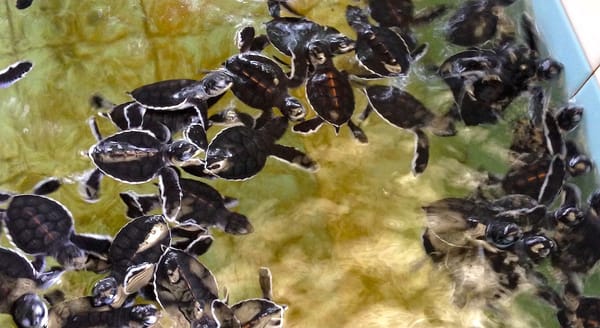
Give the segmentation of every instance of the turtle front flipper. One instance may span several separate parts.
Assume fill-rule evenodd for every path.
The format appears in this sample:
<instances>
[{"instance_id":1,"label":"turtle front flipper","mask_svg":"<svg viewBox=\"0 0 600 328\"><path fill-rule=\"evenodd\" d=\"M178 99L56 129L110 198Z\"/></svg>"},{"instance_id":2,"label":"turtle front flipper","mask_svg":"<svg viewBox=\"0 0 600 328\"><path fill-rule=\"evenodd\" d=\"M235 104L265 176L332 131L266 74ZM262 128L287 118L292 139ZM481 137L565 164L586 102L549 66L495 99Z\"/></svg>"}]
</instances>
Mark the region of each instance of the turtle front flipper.
<instances>
[{"instance_id":1,"label":"turtle front flipper","mask_svg":"<svg viewBox=\"0 0 600 328\"><path fill-rule=\"evenodd\" d=\"M285 310L284 307L266 299L250 299L237 303L231 307L235 316L240 322L243 327L264 327L272 328L283 327L283 314Z\"/></svg>"},{"instance_id":2,"label":"turtle front flipper","mask_svg":"<svg viewBox=\"0 0 600 328\"><path fill-rule=\"evenodd\" d=\"M86 172L80 181L79 186L79 193L85 201L92 203L98 201L100 196L100 184L102 179L104 175L100 170L96 168Z\"/></svg>"},{"instance_id":3,"label":"turtle front flipper","mask_svg":"<svg viewBox=\"0 0 600 328\"><path fill-rule=\"evenodd\" d=\"M33 194L38 195L46 195L54 192L61 187L62 183L61 183L60 179L59 179L55 177L50 177L39 182L33 187L32 192Z\"/></svg>"},{"instance_id":4,"label":"turtle front flipper","mask_svg":"<svg viewBox=\"0 0 600 328\"><path fill-rule=\"evenodd\" d=\"M145 215L153 210L161 207L161 201L159 196L155 194L144 195L140 195L132 191L125 192L121 192L120 196L122 200L125 204L127 208L126 214L128 218L136 218Z\"/></svg>"},{"instance_id":5,"label":"turtle front flipper","mask_svg":"<svg viewBox=\"0 0 600 328\"><path fill-rule=\"evenodd\" d=\"M183 133L186 140L194 144L199 148L203 150L206 150L208 146L208 141L204 124L196 123L192 123L185 129Z\"/></svg>"},{"instance_id":6,"label":"turtle front flipper","mask_svg":"<svg viewBox=\"0 0 600 328\"><path fill-rule=\"evenodd\" d=\"M33 63L29 61L19 61L0 71L0 88L7 88L21 79L33 68Z\"/></svg>"},{"instance_id":7,"label":"turtle front flipper","mask_svg":"<svg viewBox=\"0 0 600 328\"><path fill-rule=\"evenodd\" d=\"M234 313L228 305L224 302L217 299L212 301L211 307L211 311L215 319L219 325L219 327L226 328L241 328L241 322L236 318Z\"/></svg>"},{"instance_id":8,"label":"turtle front flipper","mask_svg":"<svg viewBox=\"0 0 600 328\"><path fill-rule=\"evenodd\" d=\"M78 247L86 252L94 254L99 257L106 258L108 254L109 249L112 243L112 237L105 235L73 233L70 239L72 243Z\"/></svg>"},{"instance_id":9,"label":"turtle front flipper","mask_svg":"<svg viewBox=\"0 0 600 328\"><path fill-rule=\"evenodd\" d=\"M64 328L102 327L124 328L133 327L149 327L153 325L158 321L159 315L159 311L153 304L146 304L142 305L137 305L115 309L96 311L92 310L73 314L66 319L62 326Z\"/></svg>"},{"instance_id":10,"label":"turtle front flipper","mask_svg":"<svg viewBox=\"0 0 600 328\"><path fill-rule=\"evenodd\" d=\"M206 253L212 244L213 238L206 229L195 223L190 220L182 223L172 228L171 229L172 240L171 247L180 250L184 251L195 256L198 256Z\"/></svg>"},{"instance_id":11,"label":"turtle front flipper","mask_svg":"<svg viewBox=\"0 0 600 328\"><path fill-rule=\"evenodd\" d=\"M318 117L314 117L314 118L306 120L293 126L292 131L302 134L310 134L315 132L323 125L324 121L322 118Z\"/></svg>"},{"instance_id":12,"label":"turtle front flipper","mask_svg":"<svg viewBox=\"0 0 600 328\"><path fill-rule=\"evenodd\" d=\"M179 176L176 170L168 166L161 169L159 173L159 189L163 212L166 218L172 221L176 219L181 207L181 202L183 194L179 181Z\"/></svg>"},{"instance_id":13,"label":"turtle front flipper","mask_svg":"<svg viewBox=\"0 0 600 328\"><path fill-rule=\"evenodd\" d=\"M350 129L354 137L360 142L365 144L368 143L368 139L366 135L362 129L351 120L348 121L348 126Z\"/></svg>"},{"instance_id":14,"label":"turtle front flipper","mask_svg":"<svg viewBox=\"0 0 600 328\"><path fill-rule=\"evenodd\" d=\"M414 175L418 175L424 172L428 164L429 158L429 141L427 136L422 130L418 129L414 129L412 130L415 135L415 150L412 162L412 171Z\"/></svg>"},{"instance_id":15,"label":"turtle front flipper","mask_svg":"<svg viewBox=\"0 0 600 328\"><path fill-rule=\"evenodd\" d=\"M127 269L124 279L123 284L123 289L124 293L128 295L135 293L151 282L154 272L155 264L151 263L144 262L144 263L137 265L131 267Z\"/></svg>"},{"instance_id":16,"label":"turtle front flipper","mask_svg":"<svg viewBox=\"0 0 600 328\"><path fill-rule=\"evenodd\" d=\"M270 155L278 159L301 168L309 171L314 172L318 170L319 166L313 159L303 152L293 147L278 144L274 144L271 148L269 154Z\"/></svg>"},{"instance_id":17,"label":"turtle front flipper","mask_svg":"<svg viewBox=\"0 0 600 328\"><path fill-rule=\"evenodd\" d=\"M544 180L539 193L538 202L546 205L551 203L560 192L564 183L566 170L564 161L559 155L555 155L550 163L550 166Z\"/></svg>"}]
</instances>

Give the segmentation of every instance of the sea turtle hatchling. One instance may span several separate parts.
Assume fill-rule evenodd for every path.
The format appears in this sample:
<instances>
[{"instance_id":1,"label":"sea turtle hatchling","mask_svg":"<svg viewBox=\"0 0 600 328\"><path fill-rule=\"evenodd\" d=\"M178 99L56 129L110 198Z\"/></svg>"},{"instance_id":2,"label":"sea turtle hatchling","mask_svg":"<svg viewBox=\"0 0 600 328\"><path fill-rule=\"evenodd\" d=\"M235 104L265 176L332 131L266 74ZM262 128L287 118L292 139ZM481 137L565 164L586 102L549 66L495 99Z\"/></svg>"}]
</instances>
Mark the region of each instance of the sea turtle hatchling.
<instances>
[{"instance_id":1,"label":"sea turtle hatchling","mask_svg":"<svg viewBox=\"0 0 600 328\"><path fill-rule=\"evenodd\" d=\"M310 70L310 60L307 50L307 46L313 42L318 41L323 43L333 55L337 55L347 53L354 50L355 42L331 26L324 26L303 17L281 17L280 12L282 6L292 13L298 16L302 16L289 6L286 0L268 0L269 11L273 19L265 23L266 35L270 44L271 44L281 53L292 58L293 70L290 83L291 88L301 85L305 80Z\"/></svg>"},{"instance_id":2,"label":"sea turtle hatchling","mask_svg":"<svg viewBox=\"0 0 600 328\"><path fill-rule=\"evenodd\" d=\"M77 234L74 229L74 221L71 212L61 203L44 195L55 191L60 185L60 181L54 177L39 182L33 189L32 194L16 194L9 192L0 192L0 202L8 202L6 209L0 210L0 216L12 243L25 253L35 256L34 266L39 270L43 270L46 256L52 256L67 270L75 269L79 270L85 269L91 253L101 257L105 256L110 244L110 237L88 234Z\"/></svg>"},{"instance_id":3,"label":"sea turtle hatchling","mask_svg":"<svg viewBox=\"0 0 600 328\"><path fill-rule=\"evenodd\" d=\"M392 86L373 85L363 89L369 101L365 110L361 116L362 120L366 119L370 112L373 110L388 123L399 128L406 129L414 133L415 137L415 152L412 163L412 170L414 174L419 174L423 172L427 165L429 157L429 141L427 135L421 130L424 128L430 128L437 136L451 136L456 133L453 122L449 117L436 115L428 109L418 100L413 96L407 92Z\"/></svg>"},{"instance_id":4,"label":"sea turtle hatchling","mask_svg":"<svg viewBox=\"0 0 600 328\"><path fill-rule=\"evenodd\" d=\"M86 296L73 299L65 300L62 292L57 290L44 295L44 296L51 304L48 314L48 327L75 328L139 328L152 327L157 323L160 316L160 311L152 304L137 304L130 306L118 308L113 308L107 305L99 307L93 307L93 300L91 296Z\"/></svg>"},{"instance_id":5,"label":"sea turtle hatchling","mask_svg":"<svg viewBox=\"0 0 600 328\"><path fill-rule=\"evenodd\" d=\"M185 327L194 327L193 322L201 321L207 324L211 322L213 327L218 327L211 314L211 307L212 301L218 299L218 289L217 282L211 271L204 266L197 258L185 252L172 248L167 248L161 256L156 266L153 282L156 299L160 305L178 325Z\"/></svg>"},{"instance_id":6,"label":"sea turtle hatchling","mask_svg":"<svg viewBox=\"0 0 600 328\"><path fill-rule=\"evenodd\" d=\"M197 176L214 176L228 180L245 180L252 177L262 170L266 163L267 157L271 156L309 171L313 172L318 169L318 165L308 155L293 147L277 144L276 141L282 137L288 128L288 120L284 117L277 117L272 119L259 129L255 129L242 125L238 125L226 128L220 131L212 140L205 151L205 162L200 165L188 165L181 167L184 171Z\"/></svg>"},{"instance_id":7,"label":"sea turtle hatchling","mask_svg":"<svg viewBox=\"0 0 600 328\"><path fill-rule=\"evenodd\" d=\"M504 13L504 8L514 3L517 0L470 0L463 2L449 19L444 30L448 41L454 44L462 46L475 46L483 43L493 38L499 31L502 33L511 25Z\"/></svg>"},{"instance_id":8,"label":"sea turtle hatchling","mask_svg":"<svg viewBox=\"0 0 600 328\"><path fill-rule=\"evenodd\" d=\"M232 202L230 198L223 197L218 191L209 185L197 180L180 178L180 184L183 192L181 208L176 220L180 222L186 222L191 221L203 227L210 227L214 226L228 233L235 234L247 234L254 230L250 222L247 217L241 214L231 211L227 208ZM140 195L132 191L120 193L121 198L128 208L127 215L132 218L144 215L161 206L159 195Z\"/></svg>"},{"instance_id":9,"label":"sea turtle hatchling","mask_svg":"<svg viewBox=\"0 0 600 328\"><path fill-rule=\"evenodd\" d=\"M306 83L306 94L310 104L317 116L297 124L293 126L292 131L304 134L316 132L324 123L328 123L334 127L336 134L338 133L342 125L347 124L353 135L359 142L364 143L368 142L367 138L362 129L355 124L351 118L355 108L355 102L353 90L349 80L348 73L344 71L339 71L334 65L332 55L325 44L319 41L315 41L308 46L311 63L314 68Z\"/></svg>"},{"instance_id":10,"label":"sea turtle hatchling","mask_svg":"<svg viewBox=\"0 0 600 328\"><path fill-rule=\"evenodd\" d=\"M225 302L217 299L212 302L212 312L220 327L225 328L282 328L284 320L283 316L288 306L278 304L272 301L272 275L268 268L264 267L259 269L259 282L263 296L260 298L253 298L241 301L229 307Z\"/></svg>"},{"instance_id":11,"label":"sea turtle hatchling","mask_svg":"<svg viewBox=\"0 0 600 328\"><path fill-rule=\"evenodd\" d=\"M155 263L157 263L165 248L169 247L171 243L171 232L167 222L162 215L141 216L132 220L122 227L115 236L108 252L108 260L111 265L109 276L97 281L92 290L93 303L95 307L106 305L110 305L114 307L120 307L125 303L127 296L139 290L150 282Z\"/></svg>"},{"instance_id":12,"label":"sea turtle hatchling","mask_svg":"<svg viewBox=\"0 0 600 328\"><path fill-rule=\"evenodd\" d=\"M150 181L158 177L162 202L163 212L167 218L172 219L176 217L180 207L182 191L178 181L179 177L172 165L180 165L186 162L193 161L193 157L199 149L199 145L187 140L177 140L166 144L159 141L151 132L144 130L127 130L119 132L105 138L101 136L93 117L89 124L98 142L89 148L88 155L96 167L82 180L81 193L87 201L94 201L98 199L100 180L104 174L118 181L131 184L138 184ZM199 140L206 136L203 127L198 124L192 124L184 131L184 136L196 135L190 131L199 132L200 137L194 140ZM196 142L202 144L202 139Z\"/></svg>"},{"instance_id":13,"label":"sea turtle hatchling","mask_svg":"<svg viewBox=\"0 0 600 328\"><path fill-rule=\"evenodd\" d=\"M39 289L44 289L50 286L58 279L63 270L54 269L47 272L38 272L26 258L18 253L10 249L0 247L0 313L7 313L12 315L13 319L19 328L46 328L48 321L48 310L46 304L35 292Z\"/></svg>"},{"instance_id":14,"label":"sea turtle hatchling","mask_svg":"<svg viewBox=\"0 0 600 328\"><path fill-rule=\"evenodd\" d=\"M361 8L348 5L346 11L346 17L348 24L357 32L357 38L355 48L356 57L359 63L372 73L374 78L385 77L395 77L407 75L411 64L423 55L427 48L425 44L421 45L417 47L410 38L406 37L387 27L376 26L369 23L368 16Z\"/></svg>"}]
</instances>

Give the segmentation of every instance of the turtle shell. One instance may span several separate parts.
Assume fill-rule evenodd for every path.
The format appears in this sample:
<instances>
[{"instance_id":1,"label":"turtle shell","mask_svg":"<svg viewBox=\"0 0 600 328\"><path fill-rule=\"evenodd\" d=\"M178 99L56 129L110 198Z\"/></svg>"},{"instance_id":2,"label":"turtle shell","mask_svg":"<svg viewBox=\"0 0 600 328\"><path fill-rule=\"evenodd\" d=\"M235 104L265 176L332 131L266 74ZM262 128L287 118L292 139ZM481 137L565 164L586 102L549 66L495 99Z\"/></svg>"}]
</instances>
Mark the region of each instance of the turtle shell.
<instances>
[{"instance_id":1,"label":"turtle shell","mask_svg":"<svg viewBox=\"0 0 600 328\"><path fill-rule=\"evenodd\" d=\"M276 140L273 137L259 130L255 130L249 127L243 126L234 126L222 130L216 135L209 145L206 154L206 169L213 174L225 179L236 180L243 180L251 177L257 174L266 164L266 160L270 153L270 149Z\"/></svg>"},{"instance_id":2,"label":"turtle shell","mask_svg":"<svg viewBox=\"0 0 600 328\"><path fill-rule=\"evenodd\" d=\"M170 246L171 237L169 228L166 219L160 215L154 215L152 216L144 216L134 219L121 228L121 229L116 235L109 249L108 257L112 265L111 275L118 281L122 282L128 269L132 266L141 264L145 262L150 263L157 263L162 253L164 247Z\"/></svg>"},{"instance_id":3,"label":"turtle shell","mask_svg":"<svg viewBox=\"0 0 600 328\"><path fill-rule=\"evenodd\" d=\"M210 311L212 301L218 298L218 288L216 279L210 271L200 262L193 256L185 252L170 247L162 256L159 261L156 269L154 279L155 293L159 302L163 308L173 311L180 311L190 323L198 318L194 315L199 305L204 311L202 312Z\"/></svg>"},{"instance_id":4,"label":"turtle shell","mask_svg":"<svg viewBox=\"0 0 600 328\"><path fill-rule=\"evenodd\" d=\"M397 33L385 27L370 26L370 33L358 33L355 47L356 57L361 64L374 73L383 76L396 76L408 73L412 58L406 41Z\"/></svg>"},{"instance_id":5,"label":"turtle shell","mask_svg":"<svg viewBox=\"0 0 600 328\"><path fill-rule=\"evenodd\" d=\"M338 127L349 121L353 113L355 105L353 90L346 72L341 72L336 69L330 59L326 60L331 64L324 64L317 66L316 70L309 78L306 83L306 93L310 104L314 111L325 121L336 127Z\"/></svg>"},{"instance_id":6,"label":"turtle shell","mask_svg":"<svg viewBox=\"0 0 600 328\"><path fill-rule=\"evenodd\" d=\"M449 42L463 46L473 46L484 42L491 39L495 35L497 30L498 18L492 11L493 6L489 5L490 1L471 0L464 3L449 19L446 29L446 35Z\"/></svg>"},{"instance_id":7,"label":"turtle shell","mask_svg":"<svg viewBox=\"0 0 600 328\"><path fill-rule=\"evenodd\" d=\"M167 110L174 110L179 109L186 104L191 95L186 96L178 94L182 89L192 87L200 83L199 81L190 79L174 79L170 80L160 81L142 86L130 92L130 96L138 103L146 107L154 109Z\"/></svg>"},{"instance_id":8,"label":"turtle shell","mask_svg":"<svg viewBox=\"0 0 600 328\"><path fill-rule=\"evenodd\" d=\"M370 16L382 26L391 27L395 26L404 28L409 26L408 25L412 22L414 14L414 5L411 0L369 0Z\"/></svg>"},{"instance_id":9,"label":"turtle shell","mask_svg":"<svg viewBox=\"0 0 600 328\"><path fill-rule=\"evenodd\" d=\"M258 53L249 52L236 55L229 58L225 63L226 69L234 74L234 82L231 88L232 92L244 103L254 108L265 109L269 109L280 104L283 99L288 95L287 88L287 77L279 65L269 58Z\"/></svg>"},{"instance_id":10,"label":"turtle shell","mask_svg":"<svg viewBox=\"0 0 600 328\"><path fill-rule=\"evenodd\" d=\"M119 181L127 183L143 183L151 180L158 175L159 171L167 164L163 155L162 146L161 142L150 133L142 130L127 130L112 135L104 139L92 146L89 152L89 156L97 167L105 174Z\"/></svg>"},{"instance_id":11,"label":"turtle shell","mask_svg":"<svg viewBox=\"0 0 600 328\"><path fill-rule=\"evenodd\" d=\"M69 239L74 231L72 215L67 208L58 202L45 196L24 194L26 195L17 195L13 197L6 211L6 218L5 223L12 242L20 249L29 254L57 254L65 244L69 243Z\"/></svg>"},{"instance_id":12,"label":"turtle shell","mask_svg":"<svg viewBox=\"0 0 600 328\"><path fill-rule=\"evenodd\" d=\"M432 112L427 109L422 103L409 93L398 88L390 86L374 85L365 89L370 103L375 111L386 121L390 124L406 129L418 128L428 126L435 116Z\"/></svg>"}]
</instances>

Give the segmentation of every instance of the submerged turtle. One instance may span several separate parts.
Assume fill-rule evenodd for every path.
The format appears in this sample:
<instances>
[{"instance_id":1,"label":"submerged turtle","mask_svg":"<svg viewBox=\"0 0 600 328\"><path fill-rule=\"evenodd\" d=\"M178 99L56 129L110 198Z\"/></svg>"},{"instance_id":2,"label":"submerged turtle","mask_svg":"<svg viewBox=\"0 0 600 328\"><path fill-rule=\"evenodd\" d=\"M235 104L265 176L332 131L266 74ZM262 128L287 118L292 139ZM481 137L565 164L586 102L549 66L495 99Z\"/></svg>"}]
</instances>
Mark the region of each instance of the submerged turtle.
<instances>
[{"instance_id":1,"label":"submerged turtle","mask_svg":"<svg viewBox=\"0 0 600 328\"><path fill-rule=\"evenodd\" d=\"M96 167L87 178L83 180L82 193L89 202L97 199L100 180L104 174L118 181L131 184L138 184L150 181L157 177L159 178L159 188L161 193L163 212L170 220L176 217L180 207L181 199L181 188L178 181L179 177L172 165L176 165L193 160L192 156L199 150L199 146L189 140L179 140L166 144L159 141L151 132L144 130L128 130L119 132L102 139L94 119L90 119L90 124L98 142L89 149L88 155ZM198 131L201 137L205 137L204 128L196 123L188 126L186 135L196 135L192 131ZM202 139L196 142L202 144Z\"/></svg>"},{"instance_id":2,"label":"submerged turtle","mask_svg":"<svg viewBox=\"0 0 600 328\"><path fill-rule=\"evenodd\" d=\"M120 307L126 300L126 295L132 294L149 283L152 277L153 265L157 263L165 248L171 245L171 232L165 218L159 214L151 216L144 216L134 219L121 228L114 238L108 252L108 260L111 264L110 274L96 283L92 289L93 306L110 305L114 307Z\"/></svg>"},{"instance_id":3,"label":"submerged turtle","mask_svg":"<svg viewBox=\"0 0 600 328\"><path fill-rule=\"evenodd\" d=\"M307 46L316 41L322 42L333 55L343 54L354 50L355 42L332 27L318 24L303 17L281 17L280 12L281 6L285 7L290 12L298 16L302 16L289 6L286 0L268 0L269 11L273 19L265 23L266 33L269 43L273 45L276 49L285 55L291 57L294 69L290 84L293 87L298 86L303 83L307 76L310 69L310 60Z\"/></svg>"},{"instance_id":4,"label":"submerged turtle","mask_svg":"<svg viewBox=\"0 0 600 328\"><path fill-rule=\"evenodd\" d=\"M456 132L454 128L453 121L446 117L437 116L423 105L420 101L407 92L395 87L374 85L365 88L364 91L368 98L369 102L361 117L364 121L372 110L379 114L386 122L394 126L412 131L415 135L416 140L415 145L415 153L412 163L412 170L414 174L419 174L423 172L427 166L429 155L429 142L427 136L422 130L424 128L430 128L437 136L453 136Z\"/></svg>"},{"instance_id":5,"label":"submerged turtle","mask_svg":"<svg viewBox=\"0 0 600 328\"><path fill-rule=\"evenodd\" d=\"M213 301L212 308L212 312L220 327L225 328L257 328L261 327L268 328L279 328L283 327L283 315L288 306L278 304L272 301L272 275L268 268L262 267L259 271L259 282L263 296L260 298L255 298L241 301L235 304L230 307L225 303L217 299Z\"/></svg>"},{"instance_id":6,"label":"submerged turtle","mask_svg":"<svg viewBox=\"0 0 600 328\"><path fill-rule=\"evenodd\" d=\"M347 124L356 139L362 143L367 143L367 138L363 131L357 125L352 122L351 117L355 108L355 103L353 90L349 80L347 72L338 70L333 63L332 54L328 51L326 46L321 42L316 41L309 45L309 49L310 57L314 70L308 79L306 85L306 94L310 104L317 116L297 124L293 126L293 131L305 134L314 132L320 128L323 123L327 123L332 125L337 133L343 124Z\"/></svg>"},{"instance_id":7,"label":"submerged turtle","mask_svg":"<svg viewBox=\"0 0 600 328\"><path fill-rule=\"evenodd\" d=\"M355 47L356 57L359 62L376 77L393 77L406 75L409 72L410 64L415 61L423 55L427 48L425 44L421 45L417 47L412 41L410 37L401 34L387 27L375 26L369 23L367 15L358 7L348 5L346 11L346 18L348 23L357 33L357 38Z\"/></svg>"},{"instance_id":8,"label":"submerged turtle","mask_svg":"<svg viewBox=\"0 0 600 328\"><path fill-rule=\"evenodd\" d=\"M115 126L121 130L136 129L142 129L151 131L161 142L171 142L171 136L186 129L190 125L196 123L202 125L205 130L209 128L211 123L206 121L207 111L212 106L221 98L223 94L212 97L206 100L198 100L195 104L175 110L154 109L143 106L137 102L132 101L116 105L105 99L100 94L96 94L91 97L90 103L97 109L110 109L106 112L100 112L100 115L110 120Z\"/></svg>"},{"instance_id":9,"label":"submerged turtle","mask_svg":"<svg viewBox=\"0 0 600 328\"><path fill-rule=\"evenodd\" d=\"M15 63L0 71L0 88L7 88L21 79L33 68L33 63L29 61L19 61Z\"/></svg>"},{"instance_id":10,"label":"submerged turtle","mask_svg":"<svg viewBox=\"0 0 600 328\"><path fill-rule=\"evenodd\" d=\"M427 9L423 10L416 14L412 0L369 0L368 3L370 13L372 18L380 24L380 26L391 27L396 27L403 31L408 31L412 27L429 22L444 14L447 10L446 5L440 5Z\"/></svg>"},{"instance_id":11,"label":"submerged turtle","mask_svg":"<svg viewBox=\"0 0 600 328\"><path fill-rule=\"evenodd\" d=\"M45 289L54 283L62 273L62 270L56 269L46 272L38 272L29 261L23 256L12 250L0 247L0 313L4 313L11 314L15 322L19 328L43 328L47 326L48 322L48 310L46 305L42 299L36 294L36 290L41 289Z\"/></svg>"},{"instance_id":12,"label":"submerged turtle","mask_svg":"<svg viewBox=\"0 0 600 328\"><path fill-rule=\"evenodd\" d=\"M62 292L53 292L44 296L49 300L52 306L49 311L49 327L76 328L82 328L86 327L95 328L138 328L151 327L158 321L160 313L158 309L152 304L138 304L126 307L114 308L108 306L94 307L92 297L88 296L67 300L64 299Z\"/></svg>"},{"instance_id":13,"label":"submerged turtle","mask_svg":"<svg viewBox=\"0 0 600 328\"><path fill-rule=\"evenodd\" d=\"M209 185L197 180L180 178L180 184L183 192L181 208L176 220L180 222L187 222L191 221L203 227L210 227L215 226L228 233L235 234L246 234L252 232L254 229L246 216L229 210L227 202L231 203L231 200L223 197L218 191ZM134 192L131 191L119 194L128 208L127 216L132 217L136 217L147 214L160 206L160 200L159 195L139 195Z\"/></svg>"},{"instance_id":14,"label":"submerged turtle","mask_svg":"<svg viewBox=\"0 0 600 328\"><path fill-rule=\"evenodd\" d=\"M226 70L233 82L231 90L237 98L248 106L262 110L263 114L257 119L256 126L258 128L265 124L273 115L272 110L273 107L279 108L283 115L292 121L299 121L303 119L306 113L304 108L298 99L289 95L288 90L290 86L290 80L280 66L270 58L257 52L250 51L234 55L227 59L224 64ZM246 30L253 30L253 27L246 27L241 33Z\"/></svg>"},{"instance_id":15,"label":"submerged turtle","mask_svg":"<svg viewBox=\"0 0 600 328\"><path fill-rule=\"evenodd\" d=\"M167 248L158 262L154 274L154 290L157 300L163 309L165 309L178 325L196 327L191 324L200 320L209 326L218 327L211 314L211 307L212 301L218 299L218 288L216 279L210 271L195 257L185 252L171 248Z\"/></svg>"},{"instance_id":16,"label":"submerged turtle","mask_svg":"<svg viewBox=\"0 0 600 328\"><path fill-rule=\"evenodd\" d=\"M287 129L288 125L287 119L283 117L277 117L272 119L261 128L257 130L243 125L238 125L223 129L213 138L205 152L206 154L205 163L201 165L187 165L181 168L191 174L199 176L214 176L229 180L243 180L253 177L265 166L267 157L271 156L310 171L316 171L319 167L309 156L293 147L277 144L276 141L282 137Z\"/></svg>"},{"instance_id":17,"label":"submerged turtle","mask_svg":"<svg viewBox=\"0 0 600 328\"><path fill-rule=\"evenodd\" d=\"M503 12L503 8L512 4L517 0L468 0L460 5L452 16L448 20L445 30L447 40L452 43L463 46L475 46L491 39L498 33L498 30L510 25Z\"/></svg>"},{"instance_id":18,"label":"submerged turtle","mask_svg":"<svg viewBox=\"0 0 600 328\"><path fill-rule=\"evenodd\" d=\"M39 182L34 188L31 194L15 194L7 192L0 193L0 199L4 202L8 202L7 208L0 211L0 215L12 243L27 254L34 255L36 259L34 265L37 270L43 270L46 256L53 256L58 263L68 269L75 269L80 270L86 268L89 253L91 252L99 256L105 255L110 243L110 237L85 234L76 234L74 228L74 222L71 212L59 202L44 195L55 191L60 185L60 181L54 177Z\"/></svg>"}]
</instances>

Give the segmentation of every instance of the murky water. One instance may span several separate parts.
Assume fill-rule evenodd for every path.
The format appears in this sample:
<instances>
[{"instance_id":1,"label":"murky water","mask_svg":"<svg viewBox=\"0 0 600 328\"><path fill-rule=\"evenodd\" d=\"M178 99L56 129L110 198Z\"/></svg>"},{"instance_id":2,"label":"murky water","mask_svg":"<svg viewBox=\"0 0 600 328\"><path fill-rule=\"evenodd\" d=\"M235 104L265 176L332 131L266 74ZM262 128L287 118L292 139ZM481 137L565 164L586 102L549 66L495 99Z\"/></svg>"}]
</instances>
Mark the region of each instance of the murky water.
<instances>
[{"instance_id":1,"label":"murky water","mask_svg":"<svg viewBox=\"0 0 600 328\"><path fill-rule=\"evenodd\" d=\"M228 288L231 302L260 295L257 279L258 267L269 266L273 274L275 301L290 305L285 317L287 327L441 327L503 326L546 327L556 325L548 308L526 296L520 299L530 310L525 314L523 305L512 307L512 316L489 320L473 308L459 309L452 304L452 285L445 272L433 267L421 248L420 238L425 220L420 206L443 197L464 196L485 176L481 169L499 173L504 171L510 127L504 123L496 126L468 128L460 126L458 135L447 139L430 135L431 157L428 169L417 178L410 171L414 140L411 133L391 127L374 114L362 126L369 138L369 145L360 145L345 127L337 137L330 126L324 126L316 134L305 136L287 133L280 143L301 148L319 162L321 169L314 175L269 158L266 169L251 180L241 182L219 181L208 182L224 194L240 199L237 211L250 217L256 231L250 235L233 237L216 231L212 249L200 260L213 271L220 285ZM9 0L0 5L0 66L22 59L33 60L35 68L24 80L0 92L0 188L26 193L38 180L50 176L64 177L66 185L52 196L72 210L77 231L114 235L126 220L118 191L153 192L153 185L129 186L104 178L101 201L89 205L78 196L76 179L93 164L81 154L95 142L85 121L95 113L87 101L96 91L119 103L129 99L125 93L140 85L164 79L198 77L201 70L214 68L235 51L234 34L239 27L251 24L262 31L261 23L269 20L265 1L200 0L113 1L37 0L29 10L17 11ZM452 100L444 83L427 69L455 51L439 39L439 23L417 29L417 38L430 43L429 50L404 83L407 89L434 111L445 112ZM354 36L343 15L347 1L296 1L294 6L313 20ZM89 273L66 273L58 287L65 290L68 298L88 293L99 276ZM228 94L214 108L234 105L257 115ZM336 59L339 66L352 71L354 63L351 55ZM413 1L418 9L448 1ZM365 97L357 90L357 113L365 107ZM105 135L115 131L106 121L98 120ZM515 114L526 104L523 100L515 102ZM297 89L294 94L303 97L304 89ZM168 320L160 324L168 328Z\"/></svg>"}]
</instances>

